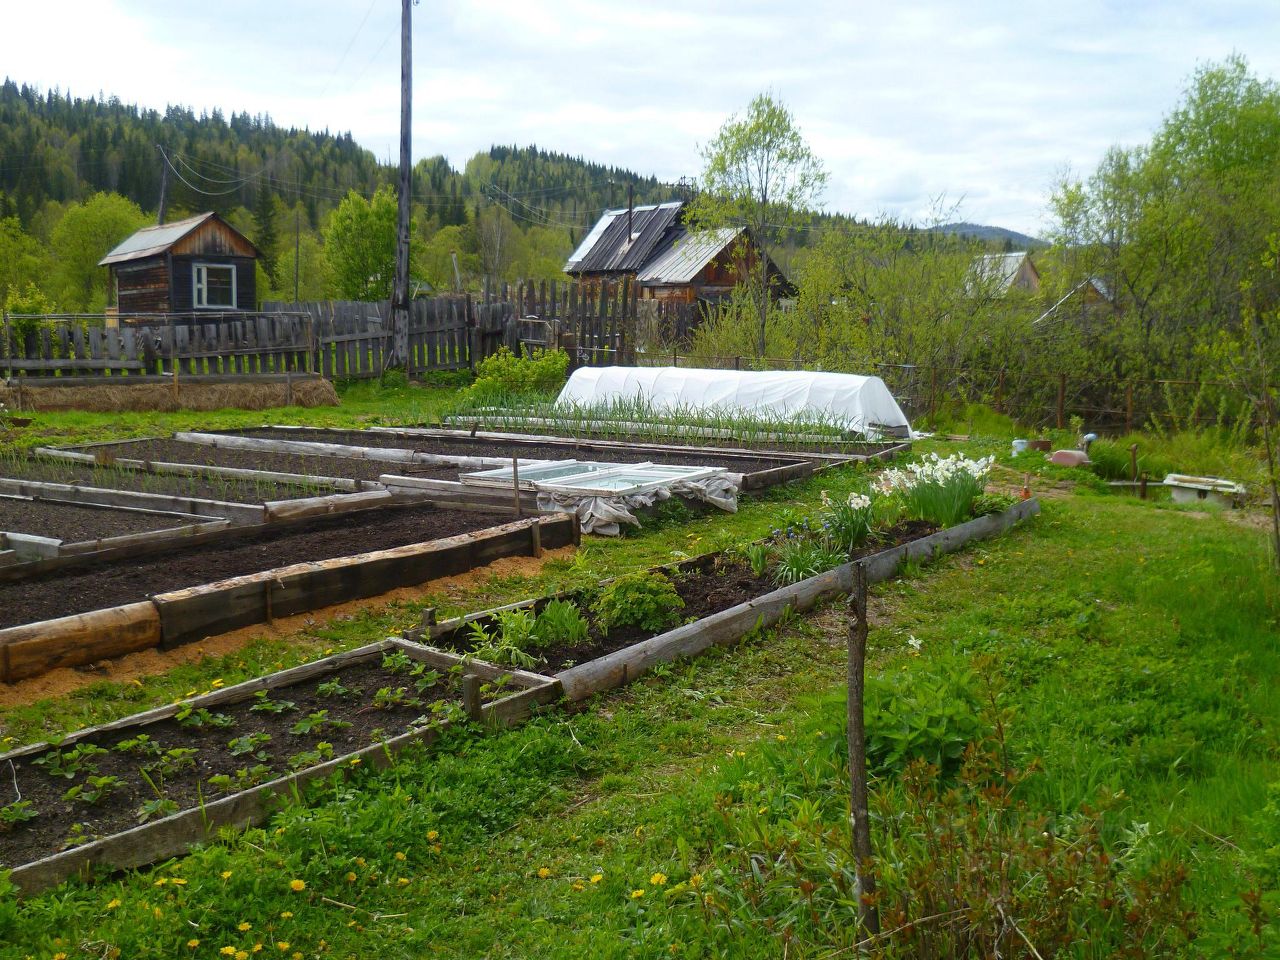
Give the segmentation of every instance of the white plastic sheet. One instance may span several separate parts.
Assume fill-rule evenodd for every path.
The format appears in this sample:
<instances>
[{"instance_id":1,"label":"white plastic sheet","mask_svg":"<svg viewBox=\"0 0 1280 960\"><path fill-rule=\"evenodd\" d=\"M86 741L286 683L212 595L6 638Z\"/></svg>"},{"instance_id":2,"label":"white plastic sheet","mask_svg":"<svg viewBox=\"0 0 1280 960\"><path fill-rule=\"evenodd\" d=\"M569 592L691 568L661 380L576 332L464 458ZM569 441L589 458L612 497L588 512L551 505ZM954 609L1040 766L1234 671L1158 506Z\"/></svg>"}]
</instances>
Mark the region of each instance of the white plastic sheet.
<instances>
[{"instance_id":1,"label":"white plastic sheet","mask_svg":"<svg viewBox=\"0 0 1280 960\"><path fill-rule=\"evenodd\" d=\"M810 415L843 424L847 429L872 436L880 434L906 438L910 433L909 422L881 378L849 374L795 371L745 371L668 367L584 367L574 371L559 396L560 404L591 406L619 399L639 399L657 412L704 410L709 412L790 418Z\"/></svg>"},{"instance_id":2,"label":"white plastic sheet","mask_svg":"<svg viewBox=\"0 0 1280 960\"><path fill-rule=\"evenodd\" d=\"M669 486L642 493L613 496L594 496L539 489L537 500L538 509L572 512L577 515L583 532L606 536L619 536L623 524L639 527L640 523L633 511L643 510L677 495L689 499L702 501L732 513L737 512L737 497L743 475L726 473L699 480L681 480Z\"/></svg>"}]
</instances>

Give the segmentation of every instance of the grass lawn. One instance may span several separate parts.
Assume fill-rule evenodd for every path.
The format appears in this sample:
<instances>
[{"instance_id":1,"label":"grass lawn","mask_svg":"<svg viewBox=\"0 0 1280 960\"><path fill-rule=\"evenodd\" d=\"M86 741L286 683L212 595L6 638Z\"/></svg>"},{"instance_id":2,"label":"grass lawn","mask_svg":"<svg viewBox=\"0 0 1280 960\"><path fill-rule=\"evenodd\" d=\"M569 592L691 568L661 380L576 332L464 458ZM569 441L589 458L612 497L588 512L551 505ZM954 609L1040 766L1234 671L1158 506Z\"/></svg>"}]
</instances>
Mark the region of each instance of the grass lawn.
<instances>
[{"instance_id":1,"label":"grass lawn","mask_svg":"<svg viewBox=\"0 0 1280 960\"><path fill-rule=\"evenodd\" d=\"M838 880L849 870L843 753L845 618L838 604L814 612L733 649L655 671L640 682L571 710L554 707L521 728L488 737L464 731L385 770L316 786L270 822L154 868L88 885L73 883L22 903L0 894L0 957L389 957L851 957L854 914ZM1086 491L1053 497L1032 523L872 590L869 678L873 735L895 733L873 749L874 835L887 888L927 861L896 833L895 811L908 804L906 752L935 757L955 785L958 745L997 734L1026 821L1064 838L1093 822L1130 898L1152 900L1141 879L1171 861L1186 870L1177 890L1192 917L1151 934L1142 956L1280 956L1280 716L1277 596L1261 530L1221 515L1174 510ZM745 502L739 514L672 519L616 541L588 540L575 559L551 561L535 576L477 579L468 590L433 594L282 637L263 637L237 652L134 683L97 683L76 693L0 712L0 732L22 742L152 705L400 630L427 604L452 612L525 596L553 585L604 576L760 536L787 510L804 510L858 482L846 469ZM447 403L448 392L399 389L392 400L369 388L341 410L138 417L118 424L81 415L42 415L35 429L66 437L277 421L342 424L407 418L408 405ZM1153 907L1064 944L1038 943L1043 956L1107 956ZM1034 956L1019 939L1003 955Z\"/></svg>"}]
</instances>

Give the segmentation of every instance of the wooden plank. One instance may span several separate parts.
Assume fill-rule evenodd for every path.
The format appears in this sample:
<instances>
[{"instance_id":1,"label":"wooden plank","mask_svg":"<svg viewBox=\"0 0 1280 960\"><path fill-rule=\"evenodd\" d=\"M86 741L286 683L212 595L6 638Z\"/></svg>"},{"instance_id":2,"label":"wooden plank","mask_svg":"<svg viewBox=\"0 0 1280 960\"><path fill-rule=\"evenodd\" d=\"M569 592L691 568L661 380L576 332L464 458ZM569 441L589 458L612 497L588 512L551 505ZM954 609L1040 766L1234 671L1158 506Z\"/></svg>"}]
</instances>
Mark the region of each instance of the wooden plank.
<instances>
[{"instance_id":1,"label":"wooden plank","mask_svg":"<svg viewBox=\"0 0 1280 960\"><path fill-rule=\"evenodd\" d=\"M118 607L0 630L0 663L4 664L0 680L9 683L44 673L59 667L78 666L157 646L161 638L159 613L150 600Z\"/></svg>"},{"instance_id":2,"label":"wooden plank","mask_svg":"<svg viewBox=\"0 0 1280 960\"><path fill-rule=\"evenodd\" d=\"M29 481L0 478L0 492L43 500L59 500L98 505L127 507L202 516L221 517L243 523L261 522L263 514L263 507L255 505L114 489L63 484L41 481Z\"/></svg>"},{"instance_id":3,"label":"wooden plank","mask_svg":"<svg viewBox=\"0 0 1280 960\"><path fill-rule=\"evenodd\" d=\"M90 541L82 541L62 544L58 555L67 556L104 551L125 547L146 545L151 546L170 541L184 540L203 534L223 529L229 527L229 521L224 518L200 523L116 536Z\"/></svg>"},{"instance_id":4,"label":"wooden plank","mask_svg":"<svg viewBox=\"0 0 1280 960\"><path fill-rule=\"evenodd\" d=\"M263 504L263 511L270 522L342 513L385 505L395 502L403 502L406 498L383 490L346 494L339 494L279 501L268 501Z\"/></svg>"},{"instance_id":5,"label":"wooden plank","mask_svg":"<svg viewBox=\"0 0 1280 960\"><path fill-rule=\"evenodd\" d=\"M145 472L162 473L186 476L218 476L259 481L269 481L300 486L324 486L337 490L353 492L369 489L377 489L378 485L371 482L343 478L293 474L240 468L137 460L129 458L116 458L113 463L114 467ZM70 450L61 450L53 448L37 448L34 452L39 455L82 463L96 464L95 456Z\"/></svg>"}]
</instances>

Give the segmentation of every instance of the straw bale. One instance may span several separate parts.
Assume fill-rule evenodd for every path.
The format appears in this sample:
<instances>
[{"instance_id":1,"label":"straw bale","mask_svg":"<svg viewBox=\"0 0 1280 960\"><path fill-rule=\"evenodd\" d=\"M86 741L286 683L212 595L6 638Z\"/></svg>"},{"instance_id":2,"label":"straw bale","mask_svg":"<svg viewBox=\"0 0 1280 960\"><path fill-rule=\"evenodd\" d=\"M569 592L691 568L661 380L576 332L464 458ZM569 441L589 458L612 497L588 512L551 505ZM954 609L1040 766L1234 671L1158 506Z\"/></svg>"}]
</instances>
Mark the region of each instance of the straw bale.
<instances>
[{"instance_id":1,"label":"straw bale","mask_svg":"<svg viewBox=\"0 0 1280 960\"><path fill-rule=\"evenodd\" d=\"M156 383L133 384L96 382L62 386L0 385L0 399L10 410L37 411L77 410L95 412L158 411L190 410L207 411L232 408L256 410L286 406L290 391L292 395L292 405L306 407L338 405L339 400L331 382L318 378L296 380L290 385L276 382L180 383L176 397L172 385Z\"/></svg>"}]
</instances>

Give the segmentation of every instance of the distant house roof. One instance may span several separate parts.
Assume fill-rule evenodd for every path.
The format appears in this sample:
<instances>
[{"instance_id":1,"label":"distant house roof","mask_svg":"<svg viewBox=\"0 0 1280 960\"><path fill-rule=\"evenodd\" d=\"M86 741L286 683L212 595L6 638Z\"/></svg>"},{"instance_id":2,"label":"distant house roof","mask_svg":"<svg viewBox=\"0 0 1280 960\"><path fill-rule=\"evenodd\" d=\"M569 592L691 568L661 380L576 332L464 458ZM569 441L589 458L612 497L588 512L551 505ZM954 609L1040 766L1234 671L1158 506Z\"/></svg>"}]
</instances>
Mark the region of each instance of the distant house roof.
<instances>
[{"instance_id":1,"label":"distant house roof","mask_svg":"<svg viewBox=\"0 0 1280 960\"><path fill-rule=\"evenodd\" d=\"M724 228L692 232L681 226L675 234L638 273L637 281L643 284L682 284L692 282L702 270L743 233L743 228Z\"/></svg>"},{"instance_id":2,"label":"distant house roof","mask_svg":"<svg viewBox=\"0 0 1280 960\"><path fill-rule=\"evenodd\" d=\"M259 255L252 243L215 213L207 212L183 220L142 228L127 238L110 251L97 265L101 266L150 257L164 253L211 220L217 221L224 227L232 232L252 250L254 256Z\"/></svg>"},{"instance_id":3,"label":"distant house roof","mask_svg":"<svg viewBox=\"0 0 1280 960\"><path fill-rule=\"evenodd\" d=\"M565 272L575 274L589 273L636 272L642 269L654 250L676 223L682 204L679 200L666 203L633 207L630 234L628 234L626 208L607 210L569 258L565 266Z\"/></svg>"},{"instance_id":4,"label":"distant house roof","mask_svg":"<svg viewBox=\"0 0 1280 960\"><path fill-rule=\"evenodd\" d=\"M1040 277L1027 251L1017 251L1008 253L983 255L974 262L975 279L979 282L992 282L997 292L1003 294L1016 287L1020 289L1035 291L1039 289Z\"/></svg>"}]
</instances>

